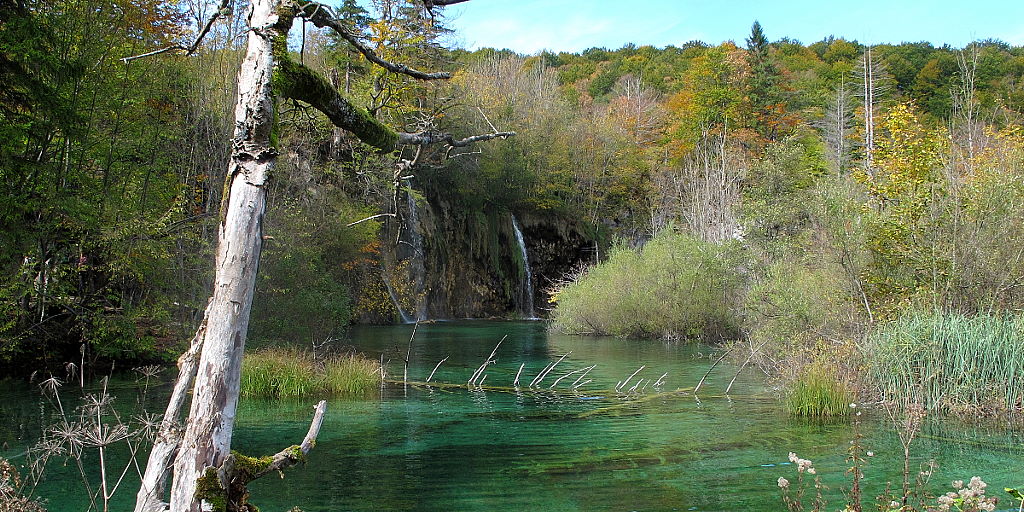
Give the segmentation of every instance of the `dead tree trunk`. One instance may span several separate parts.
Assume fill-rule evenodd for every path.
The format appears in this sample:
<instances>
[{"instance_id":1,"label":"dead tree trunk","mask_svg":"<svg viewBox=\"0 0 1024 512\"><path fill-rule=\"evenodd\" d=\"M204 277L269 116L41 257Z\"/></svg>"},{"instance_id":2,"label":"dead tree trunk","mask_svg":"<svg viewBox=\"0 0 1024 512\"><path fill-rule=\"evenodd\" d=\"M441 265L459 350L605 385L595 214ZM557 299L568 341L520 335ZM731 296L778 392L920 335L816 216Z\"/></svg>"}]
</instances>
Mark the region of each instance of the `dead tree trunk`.
<instances>
[{"instance_id":1,"label":"dead tree trunk","mask_svg":"<svg viewBox=\"0 0 1024 512\"><path fill-rule=\"evenodd\" d=\"M273 42L277 34L278 15L275 9L276 0L253 0L247 50L238 78L238 95L235 112L235 131L226 187L227 192L220 225L213 295L209 308L204 343L196 375L190 412L175 462L170 505L173 512L199 512L200 504L195 494L198 479L208 467L219 467L229 454L239 390L241 364L262 244L262 225L266 202L265 181L276 160L276 154L270 142L273 119L273 96L271 82L273 67Z\"/></svg>"},{"instance_id":2,"label":"dead tree trunk","mask_svg":"<svg viewBox=\"0 0 1024 512\"><path fill-rule=\"evenodd\" d=\"M339 33L370 61L390 71L424 79L449 79L449 73L426 73L382 59L337 21L329 7L306 0L251 0L247 51L239 73L233 145L226 181L216 256L214 288L203 327L198 332L189 353L183 356L179 378L137 496L136 512L164 511L166 505L161 501L170 463L174 466L169 509L173 512L200 512L202 499L197 493L201 478L213 472L228 495L233 491L222 484L237 458L229 453L240 384L241 365L262 244L262 224L266 203L265 183L278 156L271 144L275 94L303 101L324 113L334 124L386 153L401 145L426 145L443 143L453 148L511 135L515 132L497 132L458 139L440 132L401 133L385 125L341 95L335 86L302 64L289 59L286 37L296 15ZM212 17L191 46L178 45L125 60L176 50L192 53L219 14ZM177 435L177 418L190 386L193 398L183 435ZM427 9L466 0L424 0ZM322 402L314 421L318 431L323 409ZM303 454L311 447L303 443ZM201 346L198 364L194 359Z\"/></svg>"}]
</instances>

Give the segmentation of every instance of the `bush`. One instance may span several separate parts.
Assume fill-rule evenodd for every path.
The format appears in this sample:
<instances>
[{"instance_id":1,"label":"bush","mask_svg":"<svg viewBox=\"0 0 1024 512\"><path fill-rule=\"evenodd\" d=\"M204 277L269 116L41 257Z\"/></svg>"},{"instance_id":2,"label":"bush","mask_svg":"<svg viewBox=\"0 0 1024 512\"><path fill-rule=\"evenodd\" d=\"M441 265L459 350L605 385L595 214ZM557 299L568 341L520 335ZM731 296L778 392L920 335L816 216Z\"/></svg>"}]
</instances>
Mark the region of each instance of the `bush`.
<instances>
[{"instance_id":1,"label":"bush","mask_svg":"<svg viewBox=\"0 0 1024 512\"><path fill-rule=\"evenodd\" d=\"M749 290L744 305L743 323L753 355L752 360L766 372L777 376L785 387L800 386L800 381L813 366L828 365L834 374L851 383L856 383L855 369L850 367L850 357L859 354L856 341L861 339L862 324L867 321L849 288L848 281L837 266L821 263L811 264L790 259L777 261L769 265Z\"/></svg>"},{"instance_id":2,"label":"bush","mask_svg":"<svg viewBox=\"0 0 1024 512\"><path fill-rule=\"evenodd\" d=\"M38 498L31 498L31 492L25 493L27 483L22 477L17 468L6 459L0 458L0 512L47 512Z\"/></svg>"},{"instance_id":3,"label":"bush","mask_svg":"<svg viewBox=\"0 0 1024 512\"><path fill-rule=\"evenodd\" d=\"M336 356L323 361L316 361L310 353L294 349L273 348L260 350L246 356L243 362L241 385L241 396L253 397L293 398L317 394L336 396L360 396L377 388L380 383L379 363L359 355L348 355Z\"/></svg>"},{"instance_id":4,"label":"bush","mask_svg":"<svg viewBox=\"0 0 1024 512\"><path fill-rule=\"evenodd\" d=\"M878 327L869 337L865 349L869 377L885 400L909 403L921 402L927 409L983 413L1020 410L1024 395L1019 382L1024 382L1024 317L933 313L911 313Z\"/></svg>"},{"instance_id":5,"label":"bush","mask_svg":"<svg viewBox=\"0 0 1024 512\"><path fill-rule=\"evenodd\" d=\"M735 313L735 305L741 283L733 246L708 243L666 228L640 250L620 246L613 249L607 261L595 266L559 287L551 295L557 305L552 314L554 331L573 334L608 335L639 337L724 338L736 336L738 331Z\"/></svg>"}]
</instances>

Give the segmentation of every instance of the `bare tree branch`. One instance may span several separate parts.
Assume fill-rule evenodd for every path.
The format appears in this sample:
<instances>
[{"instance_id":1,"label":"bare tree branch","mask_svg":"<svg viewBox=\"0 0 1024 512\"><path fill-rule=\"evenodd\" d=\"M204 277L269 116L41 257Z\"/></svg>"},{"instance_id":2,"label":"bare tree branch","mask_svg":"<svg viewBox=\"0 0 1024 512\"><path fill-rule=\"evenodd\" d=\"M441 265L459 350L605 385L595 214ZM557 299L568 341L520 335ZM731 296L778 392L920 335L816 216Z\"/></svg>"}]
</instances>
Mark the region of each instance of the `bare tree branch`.
<instances>
[{"instance_id":1,"label":"bare tree branch","mask_svg":"<svg viewBox=\"0 0 1024 512\"><path fill-rule=\"evenodd\" d=\"M253 510L248 502L249 492L246 485L259 478L274 472L280 472L287 468L303 462L316 443L326 409L326 401L322 400L315 406L315 412L308 431L301 444L288 447L268 458L255 458L242 455L232 451L218 468L209 467L202 478L207 479L215 477L217 481L208 480L198 492L204 500L223 499L228 512L234 511Z\"/></svg>"},{"instance_id":2,"label":"bare tree branch","mask_svg":"<svg viewBox=\"0 0 1024 512\"><path fill-rule=\"evenodd\" d=\"M431 131L416 133L398 133L398 144L407 145L428 145L440 143L445 143L449 146L454 147L464 147L474 143L500 138L502 139L517 135L514 131L497 132L472 136L460 139L456 139L450 134Z\"/></svg>"},{"instance_id":3,"label":"bare tree branch","mask_svg":"<svg viewBox=\"0 0 1024 512\"><path fill-rule=\"evenodd\" d=\"M220 18L230 13L229 0L221 0L216 12L208 19L191 45L186 46L181 44L174 45L150 52L138 55L122 58L121 60L126 63L138 59L152 56L172 51L184 51L186 55L191 55L196 51L203 40L212 28L213 24Z\"/></svg>"},{"instance_id":4,"label":"bare tree branch","mask_svg":"<svg viewBox=\"0 0 1024 512\"><path fill-rule=\"evenodd\" d=\"M470 0L424 0L424 4L428 10L434 7L441 7L461 3L469 1Z\"/></svg>"},{"instance_id":5,"label":"bare tree branch","mask_svg":"<svg viewBox=\"0 0 1024 512\"><path fill-rule=\"evenodd\" d=\"M318 28L330 28L351 44L368 60L392 72L403 74L419 79L426 80L447 79L451 78L451 73L445 72L434 72L430 73L417 70L404 64L391 62L382 58L372 49L366 45L339 20L335 17L332 10L327 6L319 3L300 0L294 0L292 4L297 7L297 16L305 18L310 21Z\"/></svg>"},{"instance_id":6,"label":"bare tree branch","mask_svg":"<svg viewBox=\"0 0 1024 512\"><path fill-rule=\"evenodd\" d=\"M382 217L396 217L396 214L392 213L383 213L381 214L377 214L346 224L346 227L351 227L358 224L374 219Z\"/></svg>"},{"instance_id":7,"label":"bare tree branch","mask_svg":"<svg viewBox=\"0 0 1024 512\"><path fill-rule=\"evenodd\" d=\"M252 481L267 474L285 469L303 461L315 445L323 420L326 409L326 400L321 400L315 407L314 416L308 431L301 444L297 446L299 453L296 453L295 447L289 447L279 452L273 456L273 461L259 472L252 476Z\"/></svg>"}]
</instances>

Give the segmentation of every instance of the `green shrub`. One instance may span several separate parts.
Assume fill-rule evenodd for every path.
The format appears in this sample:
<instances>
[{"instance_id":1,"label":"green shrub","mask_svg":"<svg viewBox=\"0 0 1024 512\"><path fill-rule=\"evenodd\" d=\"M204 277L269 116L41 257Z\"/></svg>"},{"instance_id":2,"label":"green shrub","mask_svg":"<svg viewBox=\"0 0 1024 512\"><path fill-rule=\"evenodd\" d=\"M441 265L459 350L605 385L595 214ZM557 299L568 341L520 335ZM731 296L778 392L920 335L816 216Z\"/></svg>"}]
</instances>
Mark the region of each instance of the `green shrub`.
<instances>
[{"instance_id":1,"label":"green shrub","mask_svg":"<svg viewBox=\"0 0 1024 512\"><path fill-rule=\"evenodd\" d=\"M267 234L273 237L264 243L252 312L250 335L253 340L307 343L335 336L348 325L352 317L352 292L356 269L367 256L359 251L374 241L378 227L369 221L346 229L345 222L366 216L361 209L342 206L320 207L295 199L285 199L268 214ZM340 195L333 200L340 202L345 199Z\"/></svg>"},{"instance_id":2,"label":"green shrub","mask_svg":"<svg viewBox=\"0 0 1024 512\"><path fill-rule=\"evenodd\" d=\"M780 260L769 265L751 287L744 302L744 328L755 345L764 347L765 351L777 358L791 356L813 349L824 339L836 341L852 338L860 310L851 292L846 289L848 280L838 268L818 264L814 266L794 260Z\"/></svg>"},{"instance_id":3,"label":"green shrub","mask_svg":"<svg viewBox=\"0 0 1024 512\"><path fill-rule=\"evenodd\" d=\"M980 413L989 412L993 409L1020 409L1024 394L1020 384L1024 378L1024 316L965 315L937 313L910 313L875 329L869 336L864 350L870 378L885 400L920 402L928 409L952 411L972 410Z\"/></svg>"},{"instance_id":4,"label":"green shrub","mask_svg":"<svg viewBox=\"0 0 1024 512\"><path fill-rule=\"evenodd\" d=\"M380 382L379 366L376 362L359 355L336 356L323 361L316 361L309 353L294 349L269 348L246 355L243 364L241 382L241 395L249 397L293 398L316 394L336 396L358 396L377 388Z\"/></svg>"},{"instance_id":5,"label":"green shrub","mask_svg":"<svg viewBox=\"0 0 1024 512\"><path fill-rule=\"evenodd\" d=\"M552 314L552 328L563 333L644 337L723 338L735 336L737 332L735 304L741 282L732 245L710 244L666 228L640 250L620 246L613 249L607 261L595 266L556 289L551 296L557 305Z\"/></svg>"}]
</instances>

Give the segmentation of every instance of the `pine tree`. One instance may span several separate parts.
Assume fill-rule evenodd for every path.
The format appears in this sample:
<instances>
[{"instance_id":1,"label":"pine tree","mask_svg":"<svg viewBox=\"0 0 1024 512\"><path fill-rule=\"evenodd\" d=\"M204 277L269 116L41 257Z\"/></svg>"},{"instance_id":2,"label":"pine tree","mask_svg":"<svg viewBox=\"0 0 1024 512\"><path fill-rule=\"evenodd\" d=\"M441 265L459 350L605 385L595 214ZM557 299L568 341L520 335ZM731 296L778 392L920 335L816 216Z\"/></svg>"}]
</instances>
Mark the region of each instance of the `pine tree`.
<instances>
[{"instance_id":1,"label":"pine tree","mask_svg":"<svg viewBox=\"0 0 1024 512\"><path fill-rule=\"evenodd\" d=\"M761 135L770 140L777 138L780 121L784 112L784 104L780 88L780 79L779 72L771 60L768 41L759 22L755 21L751 29L751 35L746 40L748 52L747 59L751 72L748 84L748 98L754 114L753 126Z\"/></svg>"}]
</instances>

